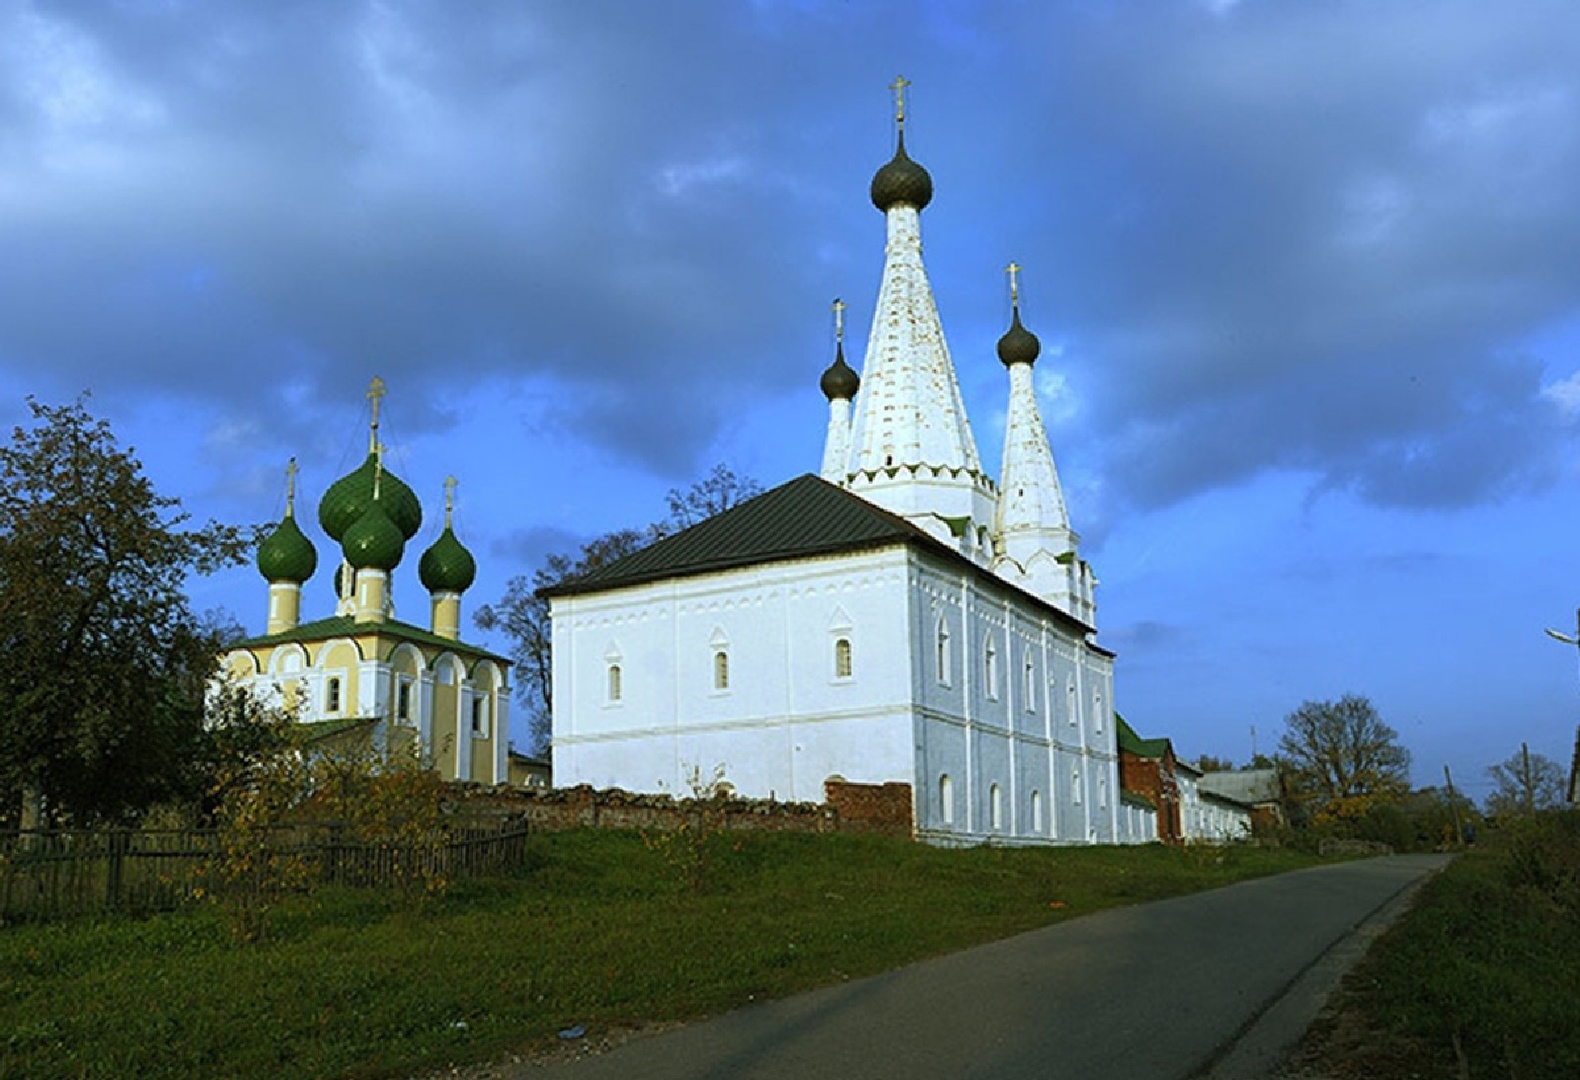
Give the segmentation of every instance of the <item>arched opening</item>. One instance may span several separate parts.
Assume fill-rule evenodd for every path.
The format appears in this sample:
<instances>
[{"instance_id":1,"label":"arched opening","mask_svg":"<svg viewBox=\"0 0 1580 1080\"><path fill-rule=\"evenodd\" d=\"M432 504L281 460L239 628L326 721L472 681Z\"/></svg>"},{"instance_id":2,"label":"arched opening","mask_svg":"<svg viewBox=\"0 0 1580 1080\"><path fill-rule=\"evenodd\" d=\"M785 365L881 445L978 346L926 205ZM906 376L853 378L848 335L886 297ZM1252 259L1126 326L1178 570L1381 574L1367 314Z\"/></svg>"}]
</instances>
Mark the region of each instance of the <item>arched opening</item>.
<instances>
[{"instance_id":1,"label":"arched opening","mask_svg":"<svg viewBox=\"0 0 1580 1080\"><path fill-rule=\"evenodd\" d=\"M852 677L853 668L852 661L852 647L849 639L842 637L835 641L834 648L834 673L836 678L843 679Z\"/></svg>"},{"instance_id":2,"label":"arched opening","mask_svg":"<svg viewBox=\"0 0 1580 1080\"><path fill-rule=\"evenodd\" d=\"M955 820L954 801L954 788L952 779L947 773L940 776L939 785L940 815L944 825L953 825Z\"/></svg>"}]
</instances>

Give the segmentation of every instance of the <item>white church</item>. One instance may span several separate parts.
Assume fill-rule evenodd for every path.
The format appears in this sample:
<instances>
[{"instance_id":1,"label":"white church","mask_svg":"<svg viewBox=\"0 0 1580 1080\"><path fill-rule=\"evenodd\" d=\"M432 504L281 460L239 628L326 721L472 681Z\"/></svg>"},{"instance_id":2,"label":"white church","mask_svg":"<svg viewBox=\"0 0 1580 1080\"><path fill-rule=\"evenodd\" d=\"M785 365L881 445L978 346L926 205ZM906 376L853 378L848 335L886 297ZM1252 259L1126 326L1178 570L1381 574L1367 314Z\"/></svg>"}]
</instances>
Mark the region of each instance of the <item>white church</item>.
<instances>
[{"instance_id":1,"label":"white church","mask_svg":"<svg viewBox=\"0 0 1580 1080\"><path fill-rule=\"evenodd\" d=\"M1113 654L1096 643L1095 576L1079 552L1032 384L1040 343L1021 323L1015 266L1010 267L1013 318L996 351L1007 372L1008 407L999 483L982 467L921 255L920 216L934 194L930 174L905 153L902 80L895 155L874 175L870 193L888 228L881 286L860 376L844 360L842 338L820 383L830 408L821 476L805 475L551 592L554 783L688 796L690 783L717 774L743 797L821 802L826 780L910 785L916 836L937 843L1115 843L1155 838L1152 812L1121 802L1114 715Z\"/></svg>"}]
</instances>

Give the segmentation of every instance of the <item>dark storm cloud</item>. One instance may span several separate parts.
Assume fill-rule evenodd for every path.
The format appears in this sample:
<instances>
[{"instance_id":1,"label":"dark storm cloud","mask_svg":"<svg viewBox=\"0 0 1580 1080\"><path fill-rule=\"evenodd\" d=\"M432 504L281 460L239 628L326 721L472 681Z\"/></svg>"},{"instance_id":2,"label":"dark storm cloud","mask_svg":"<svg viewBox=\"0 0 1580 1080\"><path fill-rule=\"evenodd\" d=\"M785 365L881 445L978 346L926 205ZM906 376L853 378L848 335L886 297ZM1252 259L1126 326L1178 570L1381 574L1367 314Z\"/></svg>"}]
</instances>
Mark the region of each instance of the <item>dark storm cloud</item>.
<instances>
[{"instance_id":1,"label":"dark storm cloud","mask_svg":"<svg viewBox=\"0 0 1580 1080\"><path fill-rule=\"evenodd\" d=\"M1580 10L1562 2L1013 4L413 3L17 5L0 20L0 364L49 377L66 394L85 384L188 395L275 429L302 428L360 394L369 374L443 394L483 379L540 379L557 388L544 422L566 441L585 440L670 477L689 474L743 401L812 384L826 356L828 299L847 296L858 342L881 258L882 223L865 200L866 179L890 148L883 85L900 69L915 80L912 147L939 183L927 220L928 257L949 327L991 322L1002 306L999 266L1025 262L1044 335L1068 342L1068 383L1084 406L1067 429L1117 502L1157 506L1276 467L1310 471L1315 489L1342 488L1387 505L1460 506L1545 482L1568 437L1541 386L1570 375L1556 356L1516 361L1522 339L1580 309L1580 203L1570 193L1580 160ZM442 405L412 407L411 423L442 431L455 419Z\"/></svg>"}]
</instances>

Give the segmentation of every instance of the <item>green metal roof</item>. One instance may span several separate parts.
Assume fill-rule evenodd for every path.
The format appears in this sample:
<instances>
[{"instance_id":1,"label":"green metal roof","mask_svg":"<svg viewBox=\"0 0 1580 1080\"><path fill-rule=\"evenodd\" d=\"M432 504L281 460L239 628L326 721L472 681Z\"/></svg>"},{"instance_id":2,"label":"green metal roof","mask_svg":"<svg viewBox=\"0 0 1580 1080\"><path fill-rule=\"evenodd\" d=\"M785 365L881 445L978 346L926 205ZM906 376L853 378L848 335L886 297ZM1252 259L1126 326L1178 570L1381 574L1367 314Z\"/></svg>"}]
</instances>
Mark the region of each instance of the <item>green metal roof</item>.
<instances>
[{"instance_id":1,"label":"green metal roof","mask_svg":"<svg viewBox=\"0 0 1580 1080\"><path fill-rule=\"evenodd\" d=\"M1142 757L1161 759L1170 751L1170 742L1167 737L1145 739L1141 738L1122 716L1116 712L1115 716L1118 744L1119 748Z\"/></svg>"},{"instance_id":2,"label":"green metal roof","mask_svg":"<svg viewBox=\"0 0 1580 1080\"><path fill-rule=\"evenodd\" d=\"M277 634L253 637L238 642L229 648L256 648L294 642L314 642L337 638L373 634L418 644L424 644L475 657L489 659L501 664L511 664L510 660L474 645L440 636L416 626L394 620L359 623L350 615L339 615L302 624Z\"/></svg>"},{"instance_id":3,"label":"green metal roof","mask_svg":"<svg viewBox=\"0 0 1580 1080\"><path fill-rule=\"evenodd\" d=\"M975 573L981 580L1031 600L1055 618L1083 632L1094 629L1068 613L998 577L908 521L812 474L804 474L586 575L543 590L548 597L573 596L788 560L910 545ZM1113 655L1094 645L1103 655Z\"/></svg>"}]
</instances>

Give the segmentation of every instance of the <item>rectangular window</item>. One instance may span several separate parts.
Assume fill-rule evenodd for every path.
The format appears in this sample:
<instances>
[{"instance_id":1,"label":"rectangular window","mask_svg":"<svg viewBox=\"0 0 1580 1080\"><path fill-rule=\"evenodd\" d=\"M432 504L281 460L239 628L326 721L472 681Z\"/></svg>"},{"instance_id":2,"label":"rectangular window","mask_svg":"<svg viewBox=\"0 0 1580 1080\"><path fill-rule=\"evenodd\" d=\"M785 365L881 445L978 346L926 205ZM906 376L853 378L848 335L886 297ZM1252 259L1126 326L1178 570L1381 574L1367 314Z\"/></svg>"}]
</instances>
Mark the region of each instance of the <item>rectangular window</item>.
<instances>
[{"instance_id":1,"label":"rectangular window","mask_svg":"<svg viewBox=\"0 0 1580 1080\"><path fill-rule=\"evenodd\" d=\"M488 705L488 698L481 696L477 696L472 699L471 706L471 732L474 737L482 738L487 737Z\"/></svg>"},{"instance_id":2,"label":"rectangular window","mask_svg":"<svg viewBox=\"0 0 1580 1080\"><path fill-rule=\"evenodd\" d=\"M327 681L325 712L332 715L339 713L341 709L341 680L337 677L332 677Z\"/></svg>"},{"instance_id":3,"label":"rectangular window","mask_svg":"<svg viewBox=\"0 0 1580 1080\"><path fill-rule=\"evenodd\" d=\"M714 652L713 679L714 690L727 690L730 684L729 659L727 651L720 649Z\"/></svg>"},{"instance_id":4,"label":"rectangular window","mask_svg":"<svg viewBox=\"0 0 1580 1080\"><path fill-rule=\"evenodd\" d=\"M397 702L396 715L399 720L406 721L410 719L411 711L411 684L402 678L397 684Z\"/></svg>"}]
</instances>

